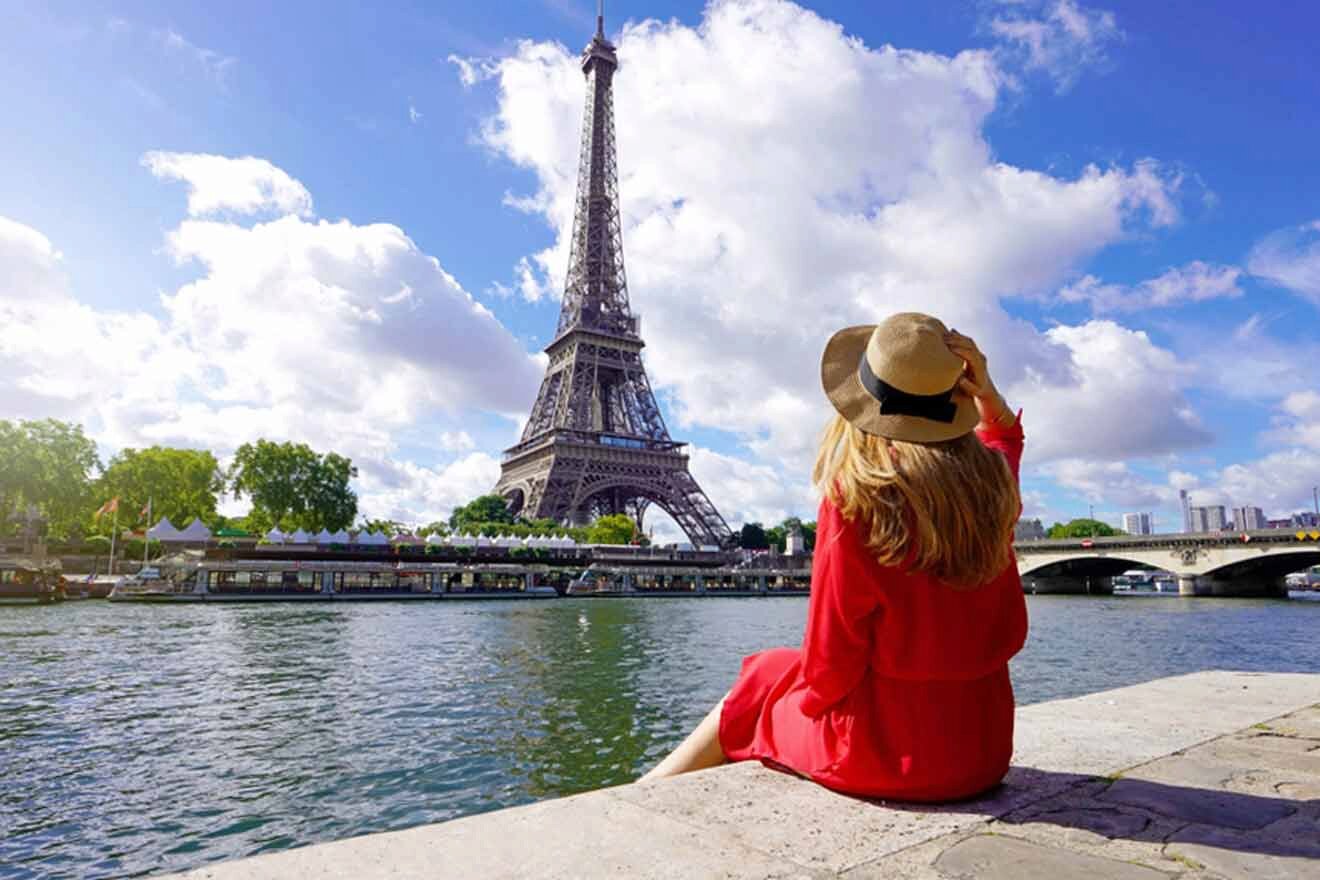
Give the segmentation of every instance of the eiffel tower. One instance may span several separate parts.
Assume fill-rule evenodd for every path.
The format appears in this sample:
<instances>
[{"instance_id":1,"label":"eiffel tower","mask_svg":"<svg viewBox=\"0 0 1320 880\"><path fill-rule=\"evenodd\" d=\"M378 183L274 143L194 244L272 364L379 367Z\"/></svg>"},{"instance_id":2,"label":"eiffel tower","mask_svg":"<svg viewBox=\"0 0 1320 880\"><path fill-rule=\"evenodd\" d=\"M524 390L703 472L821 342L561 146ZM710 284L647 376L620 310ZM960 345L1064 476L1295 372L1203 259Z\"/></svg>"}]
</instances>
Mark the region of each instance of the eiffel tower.
<instances>
[{"instance_id":1,"label":"eiffel tower","mask_svg":"<svg viewBox=\"0 0 1320 880\"><path fill-rule=\"evenodd\" d=\"M587 86L575 214L566 284L555 338L545 350L550 362L519 443L506 451L496 492L506 498L514 514L580 525L606 514L627 514L641 527L646 509L653 503L671 515L694 545L732 546L733 533L688 470L684 443L671 440L642 364L639 319L630 309L623 258L611 81L619 65L615 48L603 35L603 12L597 16L596 32L580 60Z\"/></svg>"}]
</instances>

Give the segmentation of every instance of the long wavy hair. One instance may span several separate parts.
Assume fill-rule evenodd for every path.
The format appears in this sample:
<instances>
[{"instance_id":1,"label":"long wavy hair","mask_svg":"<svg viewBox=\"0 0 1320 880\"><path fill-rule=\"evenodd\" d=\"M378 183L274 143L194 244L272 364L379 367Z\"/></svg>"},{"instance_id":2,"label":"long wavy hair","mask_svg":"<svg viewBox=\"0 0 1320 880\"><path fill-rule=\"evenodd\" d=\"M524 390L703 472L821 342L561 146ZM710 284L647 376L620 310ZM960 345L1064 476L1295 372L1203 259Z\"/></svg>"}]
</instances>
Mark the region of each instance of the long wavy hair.
<instances>
[{"instance_id":1,"label":"long wavy hair","mask_svg":"<svg viewBox=\"0 0 1320 880\"><path fill-rule=\"evenodd\" d=\"M857 525L866 537L866 544L883 566L903 564L957 588L974 588L998 576L1009 565L1013 527L1021 509L1018 487L1003 455L984 446L974 434L937 443L914 443L892 440L862 432L841 416L835 415L823 434L812 477L819 491L828 495L844 517Z\"/></svg>"}]
</instances>

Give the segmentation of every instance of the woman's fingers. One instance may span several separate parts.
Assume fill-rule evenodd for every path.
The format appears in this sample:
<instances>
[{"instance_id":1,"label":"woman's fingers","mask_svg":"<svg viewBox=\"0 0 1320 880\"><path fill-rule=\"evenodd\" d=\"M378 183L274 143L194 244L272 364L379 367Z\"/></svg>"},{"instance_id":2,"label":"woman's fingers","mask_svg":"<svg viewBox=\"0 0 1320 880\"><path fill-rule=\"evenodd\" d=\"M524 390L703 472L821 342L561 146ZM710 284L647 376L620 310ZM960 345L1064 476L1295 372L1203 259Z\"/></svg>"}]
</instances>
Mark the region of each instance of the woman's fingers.
<instances>
[{"instance_id":1,"label":"woman's fingers","mask_svg":"<svg viewBox=\"0 0 1320 880\"><path fill-rule=\"evenodd\" d=\"M963 377L958 380L958 388L970 397L974 398L979 397L983 390L980 386L967 377Z\"/></svg>"}]
</instances>

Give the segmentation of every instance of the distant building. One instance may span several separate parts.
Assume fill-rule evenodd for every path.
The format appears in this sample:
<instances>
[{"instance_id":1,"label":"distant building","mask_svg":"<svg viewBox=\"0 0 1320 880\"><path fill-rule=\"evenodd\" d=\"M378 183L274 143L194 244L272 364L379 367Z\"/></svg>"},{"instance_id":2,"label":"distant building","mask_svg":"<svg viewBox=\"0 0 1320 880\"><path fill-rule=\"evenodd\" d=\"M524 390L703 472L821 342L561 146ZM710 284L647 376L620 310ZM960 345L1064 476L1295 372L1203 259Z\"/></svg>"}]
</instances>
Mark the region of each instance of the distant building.
<instances>
[{"instance_id":1,"label":"distant building","mask_svg":"<svg viewBox=\"0 0 1320 880\"><path fill-rule=\"evenodd\" d=\"M1308 511L1304 511L1293 515L1291 518L1291 527L1296 528L1309 528L1320 527L1320 515Z\"/></svg>"},{"instance_id":2,"label":"distant building","mask_svg":"<svg viewBox=\"0 0 1320 880\"><path fill-rule=\"evenodd\" d=\"M1152 535L1152 528L1151 513L1124 513L1122 517L1122 530L1130 535Z\"/></svg>"},{"instance_id":3,"label":"distant building","mask_svg":"<svg viewBox=\"0 0 1320 880\"><path fill-rule=\"evenodd\" d=\"M793 521L790 525L785 538L786 549L785 554L789 556L794 556L803 555L805 548L804 535L799 524Z\"/></svg>"},{"instance_id":4,"label":"distant building","mask_svg":"<svg viewBox=\"0 0 1320 880\"><path fill-rule=\"evenodd\" d=\"M1233 521L1235 530L1240 531L1263 529L1267 528L1267 521L1261 508L1252 506L1244 506L1233 509Z\"/></svg>"},{"instance_id":5,"label":"distant building","mask_svg":"<svg viewBox=\"0 0 1320 880\"><path fill-rule=\"evenodd\" d=\"M1027 540L1036 540L1046 537L1046 531L1040 519L1019 519L1014 528L1014 539L1018 541Z\"/></svg>"},{"instance_id":6,"label":"distant building","mask_svg":"<svg viewBox=\"0 0 1320 880\"><path fill-rule=\"evenodd\" d=\"M1194 506L1190 508L1192 528L1192 532L1218 532L1224 530L1228 524L1226 509L1224 505L1209 505L1205 506Z\"/></svg>"},{"instance_id":7,"label":"distant building","mask_svg":"<svg viewBox=\"0 0 1320 880\"><path fill-rule=\"evenodd\" d=\"M1180 502L1183 519L1183 533L1189 533L1196 531L1192 518L1189 495L1186 489L1179 491Z\"/></svg>"}]
</instances>

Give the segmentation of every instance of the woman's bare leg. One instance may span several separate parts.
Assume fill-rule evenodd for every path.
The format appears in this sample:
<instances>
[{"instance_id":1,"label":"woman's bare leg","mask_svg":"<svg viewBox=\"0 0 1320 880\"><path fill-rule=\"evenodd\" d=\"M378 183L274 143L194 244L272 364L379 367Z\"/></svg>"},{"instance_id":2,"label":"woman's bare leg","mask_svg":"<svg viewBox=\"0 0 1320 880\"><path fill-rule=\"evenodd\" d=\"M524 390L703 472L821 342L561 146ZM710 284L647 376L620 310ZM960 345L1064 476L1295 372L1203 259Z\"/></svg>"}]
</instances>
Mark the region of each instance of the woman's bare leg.
<instances>
[{"instance_id":1,"label":"woman's bare leg","mask_svg":"<svg viewBox=\"0 0 1320 880\"><path fill-rule=\"evenodd\" d=\"M637 781L646 781L717 766L726 763L727 759L721 748L718 735L720 716L724 700L723 698L676 749Z\"/></svg>"}]
</instances>

